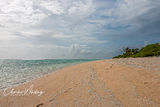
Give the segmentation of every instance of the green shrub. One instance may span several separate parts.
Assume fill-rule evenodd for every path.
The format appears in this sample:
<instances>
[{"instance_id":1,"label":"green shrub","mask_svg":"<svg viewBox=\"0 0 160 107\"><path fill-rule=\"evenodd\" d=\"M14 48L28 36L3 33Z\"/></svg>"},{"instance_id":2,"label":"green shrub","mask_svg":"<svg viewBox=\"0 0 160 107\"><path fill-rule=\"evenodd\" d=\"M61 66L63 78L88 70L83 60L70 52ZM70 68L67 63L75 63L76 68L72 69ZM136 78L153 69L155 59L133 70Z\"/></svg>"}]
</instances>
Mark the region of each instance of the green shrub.
<instances>
[{"instance_id":1,"label":"green shrub","mask_svg":"<svg viewBox=\"0 0 160 107\"><path fill-rule=\"evenodd\" d=\"M124 51L123 55L119 55L112 58L121 58L134 57L134 58L139 57L143 57L156 56L160 56L160 43L155 43L157 44L151 44L144 47L140 49L136 48L137 49L132 49L128 48L124 49Z\"/></svg>"}]
</instances>

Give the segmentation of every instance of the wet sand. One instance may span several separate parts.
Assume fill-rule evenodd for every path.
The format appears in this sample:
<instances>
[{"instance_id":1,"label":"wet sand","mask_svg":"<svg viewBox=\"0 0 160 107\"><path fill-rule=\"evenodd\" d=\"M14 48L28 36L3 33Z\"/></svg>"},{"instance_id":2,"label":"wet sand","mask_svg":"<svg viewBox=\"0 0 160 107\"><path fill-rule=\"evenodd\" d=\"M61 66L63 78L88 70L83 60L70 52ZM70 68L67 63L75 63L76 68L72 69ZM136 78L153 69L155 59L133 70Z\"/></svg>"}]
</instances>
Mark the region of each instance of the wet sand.
<instances>
[{"instance_id":1,"label":"wet sand","mask_svg":"<svg viewBox=\"0 0 160 107\"><path fill-rule=\"evenodd\" d=\"M117 59L105 60L89 62L68 67L57 71L45 76L32 81L7 90L5 93L9 95L4 96L4 91L0 91L0 107L160 107L160 58L154 58L137 58ZM23 94L20 93L16 94L10 93L12 89L22 91L26 89L29 89L33 91L37 90L45 92L42 95L38 96L38 94Z\"/></svg>"}]
</instances>

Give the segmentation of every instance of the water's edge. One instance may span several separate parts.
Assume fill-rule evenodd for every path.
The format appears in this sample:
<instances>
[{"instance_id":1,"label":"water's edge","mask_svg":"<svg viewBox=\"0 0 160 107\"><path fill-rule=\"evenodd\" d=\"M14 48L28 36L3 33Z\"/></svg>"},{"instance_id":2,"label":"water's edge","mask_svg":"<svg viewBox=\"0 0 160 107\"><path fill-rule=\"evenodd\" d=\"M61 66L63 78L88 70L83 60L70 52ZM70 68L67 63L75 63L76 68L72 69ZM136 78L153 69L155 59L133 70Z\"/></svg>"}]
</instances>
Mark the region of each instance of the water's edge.
<instances>
[{"instance_id":1,"label":"water's edge","mask_svg":"<svg viewBox=\"0 0 160 107\"><path fill-rule=\"evenodd\" d=\"M0 91L13 87L23 84L25 84L33 80L40 78L56 71L64 68L67 67L75 65L86 62L95 61L94 59L91 60L66 60L65 59L64 64L62 60L61 59L62 63L58 61L60 61L61 60L49 60L49 64L43 63L41 63L45 60L40 60L38 61L36 60L36 64L35 62L33 65L29 63L28 65L26 65L26 61L28 63L26 60L3 60L8 62L6 63L7 62L4 63L1 59L0 62L0 74L1 72L0 81ZM15 65L16 61L20 62L21 65ZM40 66L38 65L39 63L40 65ZM35 60L31 60L34 61L35 61ZM31 61L30 59L29 61ZM8 71L8 75L7 73ZM58 65L57 63L58 62ZM26 69L28 70L25 70Z\"/></svg>"}]
</instances>

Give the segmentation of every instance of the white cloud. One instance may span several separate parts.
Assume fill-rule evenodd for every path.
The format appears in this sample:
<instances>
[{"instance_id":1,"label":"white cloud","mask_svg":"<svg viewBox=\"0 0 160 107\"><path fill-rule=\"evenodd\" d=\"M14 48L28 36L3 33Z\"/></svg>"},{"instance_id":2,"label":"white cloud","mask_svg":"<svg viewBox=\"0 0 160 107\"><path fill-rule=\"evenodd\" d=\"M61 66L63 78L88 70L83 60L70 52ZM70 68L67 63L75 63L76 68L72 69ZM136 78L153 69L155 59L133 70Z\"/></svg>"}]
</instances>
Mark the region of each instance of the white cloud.
<instances>
[{"instance_id":1,"label":"white cloud","mask_svg":"<svg viewBox=\"0 0 160 107\"><path fill-rule=\"evenodd\" d=\"M45 14L43 13L38 9L33 9L33 1L21 0L12 0L8 2L7 3L2 1L1 3L0 10L1 10L0 13L0 23L3 25L10 27L12 27L20 25L22 26L22 24L25 25L23 24L32 25L39 23L44 17L45 19Z\"/></svg>"},{"instance_id":2,"label":"white cloud","mask_svg":"<svg viewBox=\"0 0 160 107\"><path fill-rule=\"evenodd\" d=\"M59 2L57 1L59 0L40 0L39 3L40 1L40 6L52 12L52 14L54 14L58 15L62 14L64 10L63 9L63 8Z\"/></svg>"},{"instance_id":3,"label":"white cloud","mask_svg":"<svg viewBox=\"0 0 160 107\"><path fill-rule=\"evenodd\" d=\"M67 57L68 55L68 53L63 53L68 51L68 48L66 47L53 45L51 46L44 46L42 45L38 46L27 44L22 44L24 45L20 44L22 45L14 45L10 46L12 45L6 46L8 45L0 46L0 51L1 51L0 55L2 59L44 59L48 58L47 59L53 58L57 59L55 58L62 58L62 59Z\"/></svg>"},{"instance_id":4,"label":"white cloud","mask_svg":"<svg viewBox=\"0 0 160 107\"><path fill-rule=\"evenodd\" d=\"M73 1L73 6L68 9L69 16L70 15L78 15L78 17L81 16L79 17L83 17L87 16L93 12L93 7L92 0L88 0L85 2L80 1L74 2Z\"/></svg>"},{"instance_id":5,"label":"white cloud","mask_svg":"<svg viewBox=\"0 0 160 107\"><path fill-rule=\"evenodd\" d=\"M87 45L73 44L72 44L69 49L69 53L71 57L77 58L81 58L88 57L88 54L92 53L91 52L88 46Z\"/></svg>"},{"instance_id":6,"label":"white cloud","mask_svg":"<svg viewBox=\"0 0 160 107\"><path fill-rule=\"evenodd\" d=\"M122 36L133 32L138 32L138 29L141 29L145 27L152 28L158 19L158 12L154 11L151 15L149 11L152 9L158 10L159 4L158 0L153 1L149 0L120 0L116 1L108 0L110 1L100 0L51 0L0 0L0 46L1 56L5 56L1 54L7 52L10 53L8 56L16 55L15 51L11 48L16 48L17 50L21 50L26 49L26 52L19 54L20 57L27 55L27 52L31 51L35 54L29 53L28 55L36 57L36 53L38 57L45 57L48 55L51 57L55 56L60 57L59 53L65 53L67 57L89 57L88 54L93 54L89 56L100 56L102 57L101 53L104 49L104 45L101 49L102 44L103 45L111 42L111 38L116 37ZM153 25L149 25L144 22L138 20L141 18L146 20ZM42 50L42 47L45 48L43 54L38 53ZM93 46L97 46L95 50L99 50L98 52L94 52ZM6 46L8 48L1 48ZM151 19L155 19L155 22ZM157 32L158 27L155 32ZM50 53L55 53L53 55ZM147 17L142 16L146 15Z\"/></svg>"}]
</instances>

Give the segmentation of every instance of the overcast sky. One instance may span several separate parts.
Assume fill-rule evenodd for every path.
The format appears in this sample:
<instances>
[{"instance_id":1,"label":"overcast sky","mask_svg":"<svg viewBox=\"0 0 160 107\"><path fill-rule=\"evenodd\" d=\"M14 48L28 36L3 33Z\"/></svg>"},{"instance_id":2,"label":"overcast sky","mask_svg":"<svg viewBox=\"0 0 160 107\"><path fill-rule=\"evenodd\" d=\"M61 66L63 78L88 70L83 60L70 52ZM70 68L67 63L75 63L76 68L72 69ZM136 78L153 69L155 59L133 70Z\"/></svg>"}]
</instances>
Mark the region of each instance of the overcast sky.
<instances>
[{"instance_id":1,"label":"overcast sky","mask_svg":"<svg viewBox=\"0 0 160 107\"><path fill-rule=\"evenodd\" d=\"M0 0L0 59L40 59L75 58L110 58L122 52L123 48L128 46L132 48L145 46L147 44L153 43L160 42L160 0Z\"/></svg>"}]
</instances>

